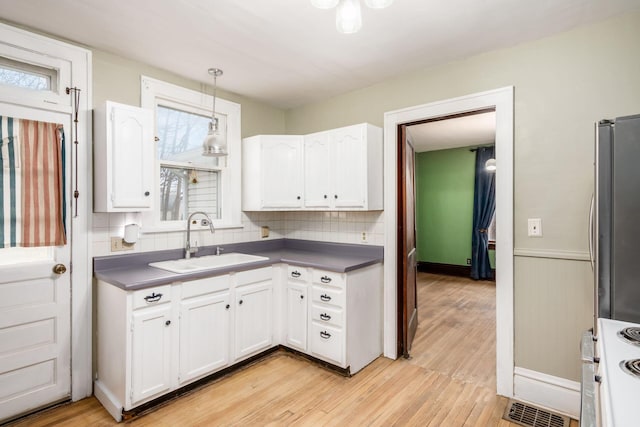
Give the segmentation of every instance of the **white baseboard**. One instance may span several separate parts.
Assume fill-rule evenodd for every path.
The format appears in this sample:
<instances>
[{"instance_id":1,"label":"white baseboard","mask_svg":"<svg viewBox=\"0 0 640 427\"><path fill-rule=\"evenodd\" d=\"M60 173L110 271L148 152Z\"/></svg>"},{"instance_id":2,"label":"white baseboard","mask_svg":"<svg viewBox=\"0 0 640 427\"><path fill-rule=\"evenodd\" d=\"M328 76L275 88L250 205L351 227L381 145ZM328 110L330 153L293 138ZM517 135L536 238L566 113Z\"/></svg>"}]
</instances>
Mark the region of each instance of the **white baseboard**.
<instances>
[{"instance_id":1,"label":"white baseboard","mask_svg":"<svg viewBox=\"0 0 640 427\"><path fill-rule=\"evenodd\" d=\"M112 417L118 422L122 421L122 412L123 408L116 399L106 387L105 388L99 379L94 382L94 394L97 399L103 406Z\"/></svg>"},{"instance_id":2,"label":"white baseboard","mask_svg":"<svg viewBox=\"0 0 640 427\"><path fill-rule=\"evenodd\" d=\"M563 414L575 419L579 419L580 407L580 383L519 367L515 367L514 372L514 398L526 402Z\"/></svg>"}]
</instances>

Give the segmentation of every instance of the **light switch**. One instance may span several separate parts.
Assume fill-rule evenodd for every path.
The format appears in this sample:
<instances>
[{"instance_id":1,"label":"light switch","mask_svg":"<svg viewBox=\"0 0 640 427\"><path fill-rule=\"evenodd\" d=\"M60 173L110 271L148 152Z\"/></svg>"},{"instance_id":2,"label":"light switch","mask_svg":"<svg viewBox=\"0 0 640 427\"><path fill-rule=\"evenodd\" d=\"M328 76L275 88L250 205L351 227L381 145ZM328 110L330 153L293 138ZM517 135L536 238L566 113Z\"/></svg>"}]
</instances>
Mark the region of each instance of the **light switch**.
<instances>
[{"instance_id":1,"label":"light switch","mask_svg":"<svg viewBox=\"0 0 640 427\"><path fill-rule=\"evenodd\" d=\"M541 219L539 218L529 218L528 221L528 236L531 237L542 237L542 228Z\"/></svg>"}]
</instances>

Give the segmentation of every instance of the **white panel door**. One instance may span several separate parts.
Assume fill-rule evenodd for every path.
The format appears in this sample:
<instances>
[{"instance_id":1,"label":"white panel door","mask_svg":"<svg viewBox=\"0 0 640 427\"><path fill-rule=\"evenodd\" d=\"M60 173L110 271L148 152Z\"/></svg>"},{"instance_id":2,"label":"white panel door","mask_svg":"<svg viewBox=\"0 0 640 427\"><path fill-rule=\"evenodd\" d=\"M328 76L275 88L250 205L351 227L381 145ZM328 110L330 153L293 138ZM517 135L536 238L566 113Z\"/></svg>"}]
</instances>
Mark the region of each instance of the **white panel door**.
<instances>
[{"instance_id":1,"label":"white panel door","mask_svg":"<svg viewBox=\"0 0 640 427\"><path fill-rule=\"evenodd\" d=\"M241 359L268 348L272 345L273 338L272 315L272 300L273 286L271 280L236 288L235 305L235 360Z\"/></svg>"},{"instance_id":2,"label":"white panel door","mask_svg":"<svg viewBox=\"0 0 640 427\"><path fill-rule=\"evenodd\" d=\"M113 208L133 208L150 209L152 205L151 193L153 185L153 176L152 170L155 153L153 131L153 115L151 111L119 105L110 104L111 134L111 145L113 152L113 170L109 171L112 175L112 200Z\"/></svg>"},{"instance_id":3,"label":"white panel door","mask_svg":"<svg viewBox=\"0 0 640 427\"><path fill-rule=\"evenodd\" d=\"M333 200L335 208L363 208L365 204L366 184L366 159L364 126L357 125L331 131L331 176L333 180Z\"/></svg>"},{"instance_id":4,"label":"white panel door","mask_svg":"<svg viewBox=\"0 0 640 427\"><path fill-rule=\"evenodd\" d=\"M131 391L131 403L134 405L139 402L168 391L171 386L171 330L172 326L171 311L171 304L164 304L155 307L136 310L133 314L132 342Z\"/></svg>"},{"instance_id":5,"label":"white panel door","mask_svg":"<svg viewBox=\"0 0 640 427\"><path fill-rule=\"evenodd\" d=\"M53 269L56 264L63 264L68 270L70 263L70 244L58 247L34 248L0 248L0 422L53 403L69 399L71 392L71 339L70 320L71 316L70 271L55 275ZM0 103L0 115L63 124L66 135L66 152L71 153L70 144L71 114L50 112ZM67 184L71 182L70 176L71 166L67 160L66 169ZM66 229L70 230L70 211L66 218ZM70 201L70 189L66 188L66 201Z\"/></svg>"},{"instance_id":6,"label":"white panel door","mask_svg":"<svg viewBox=\"0 0 640 427\"><path fill-rule=\"evenodd\" d=\"M188 382L196 378L207 374L227 365L229 360L230 295L227 291L219 294L211 294L187 299L180 302L180 363L179 375L181 384Z\"/></svg>"},{"instance_id":7,"label":"white panel door","mask_svg":"<svg viewBox=\"0 0 640 427\"><path fill-rule=\"evenodd\" d=\"M303 164L302 151L302 138L297 136L264 136L261 142L262 182L262 208L298 208L302 206L303 200L303 183L302 168Z\"/></svg>"},{"instance_id":8,"label":"white panel door","mask_svg":"<svg viewBox=\"0 0 640 427\"><path fill-rule=\"evenodd\" d=\"M320 132L313 134L304 136L304 183L305 187L304 194L304 206L310 208L327 208L331 207L333 196L331 192L329 170L330 157L329 140L329 132Z\"/></svg>"},{"instance_id":9,"label":"white panel door","mask_svg":"<svg viewBox=\"0 0 640 427\"><path fill-rule=\"evenodd\" d=\"M306 351L307 347L307 286L302 284L287 283L287 311L286 328L287 326L286 340L287 344L302 351Z\"/></svg>"}]
</instances>

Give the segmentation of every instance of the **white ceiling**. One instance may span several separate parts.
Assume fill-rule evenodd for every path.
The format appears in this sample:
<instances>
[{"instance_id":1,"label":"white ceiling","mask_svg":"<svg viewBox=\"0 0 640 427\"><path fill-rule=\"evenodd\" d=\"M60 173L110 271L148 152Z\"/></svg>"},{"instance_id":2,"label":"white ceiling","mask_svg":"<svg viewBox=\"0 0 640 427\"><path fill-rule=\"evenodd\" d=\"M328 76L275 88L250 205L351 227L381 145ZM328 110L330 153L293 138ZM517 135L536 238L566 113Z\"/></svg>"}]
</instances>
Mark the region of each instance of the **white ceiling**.
<instances>
[{"instance_id":1,"label":"white ceiling","mask_svg":"<svg viewBox=\"0 0 640 427\"><path fill-rule=\"evenodd\" d=\"M639 0L396 0L392 6L383 10L372 10L362 4L363 26L360 32L350 35L339 34L335 28L335 11L316 9L306 0L0 0L0 19L38 30L92 47L144 62L198 81L212 83L207 68L220 67L225 73L218 81L221 88L283 108L299 106L367 86L404 73L552 34L628 11L640 8Z\"/></svg>"},{"instance_id":2,"label":"white ceiling","mask_svg":"<svg viewBox=\"0 0 640 427\"><path fill-rule=\"evenodd\" d=\"M429 122L421 124L408 126L407 129L408 134L414 146L416 152L432 151L437 150L493 144L495 141L495 111Z\"/></svg>"}]
</instances>

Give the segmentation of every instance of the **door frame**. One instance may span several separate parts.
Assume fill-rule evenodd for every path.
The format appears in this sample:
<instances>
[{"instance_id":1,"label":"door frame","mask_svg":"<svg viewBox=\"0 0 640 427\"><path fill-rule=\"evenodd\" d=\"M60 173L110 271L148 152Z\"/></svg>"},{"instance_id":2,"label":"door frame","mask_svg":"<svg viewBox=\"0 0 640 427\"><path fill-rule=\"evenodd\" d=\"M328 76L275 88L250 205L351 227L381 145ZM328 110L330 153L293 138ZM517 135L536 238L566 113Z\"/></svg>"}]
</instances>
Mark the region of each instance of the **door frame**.
<instances>
[{"instance_id":1,"label":"door frame","mask_svg":"<svg viewBox=\"0 0 640 427\"><path fill-rule=\"evenodd\" d=\"M493 90L406 108L384 113L384 172L385 176L384 189L384 224L385 230L384 261L384 356L397 359L397 253L398 249L397 236L397 225L398 215L397 208L398 188L397 167L398 125L494 107L496 111L496 159L498 166L496 173L496 228L497 232L496 251L496 319L500 319L496 324L496 380L497 394L509 397L513 397L514 347L514 309L513 198L514 88L510 86Z\"/></svg>"},{"instance_id":2,"label":"door frame","mask_svg":"<svg viewBox=\"0 0 640 427\"><path fill-rule=\"evenodd\" d=\"M73 169L77 167L79 197L77 203L78 215L74 217L73 198L69 201L68 210L71 232L67 244L71 245L71 264L69 270L71 285L71 399L75 401L92 395L92 255L89 243L91 222L92 178L91 174L92 144L91 138L92 74L92 51L15 27L0 22L0 39L2 43L14 46L21 52L35 52L69 63L73 86L81 89L78 119L78 135L72 135L78 142L78 154L76 158L70 130L66 132L71 149L68 155ZM40 99L26 98L22 95L7 93L7 102L27 107L72 114L72 107L54 102L43 107ZM69 186L74 184L69 176Z\"/></svg>"}]
</instances>

